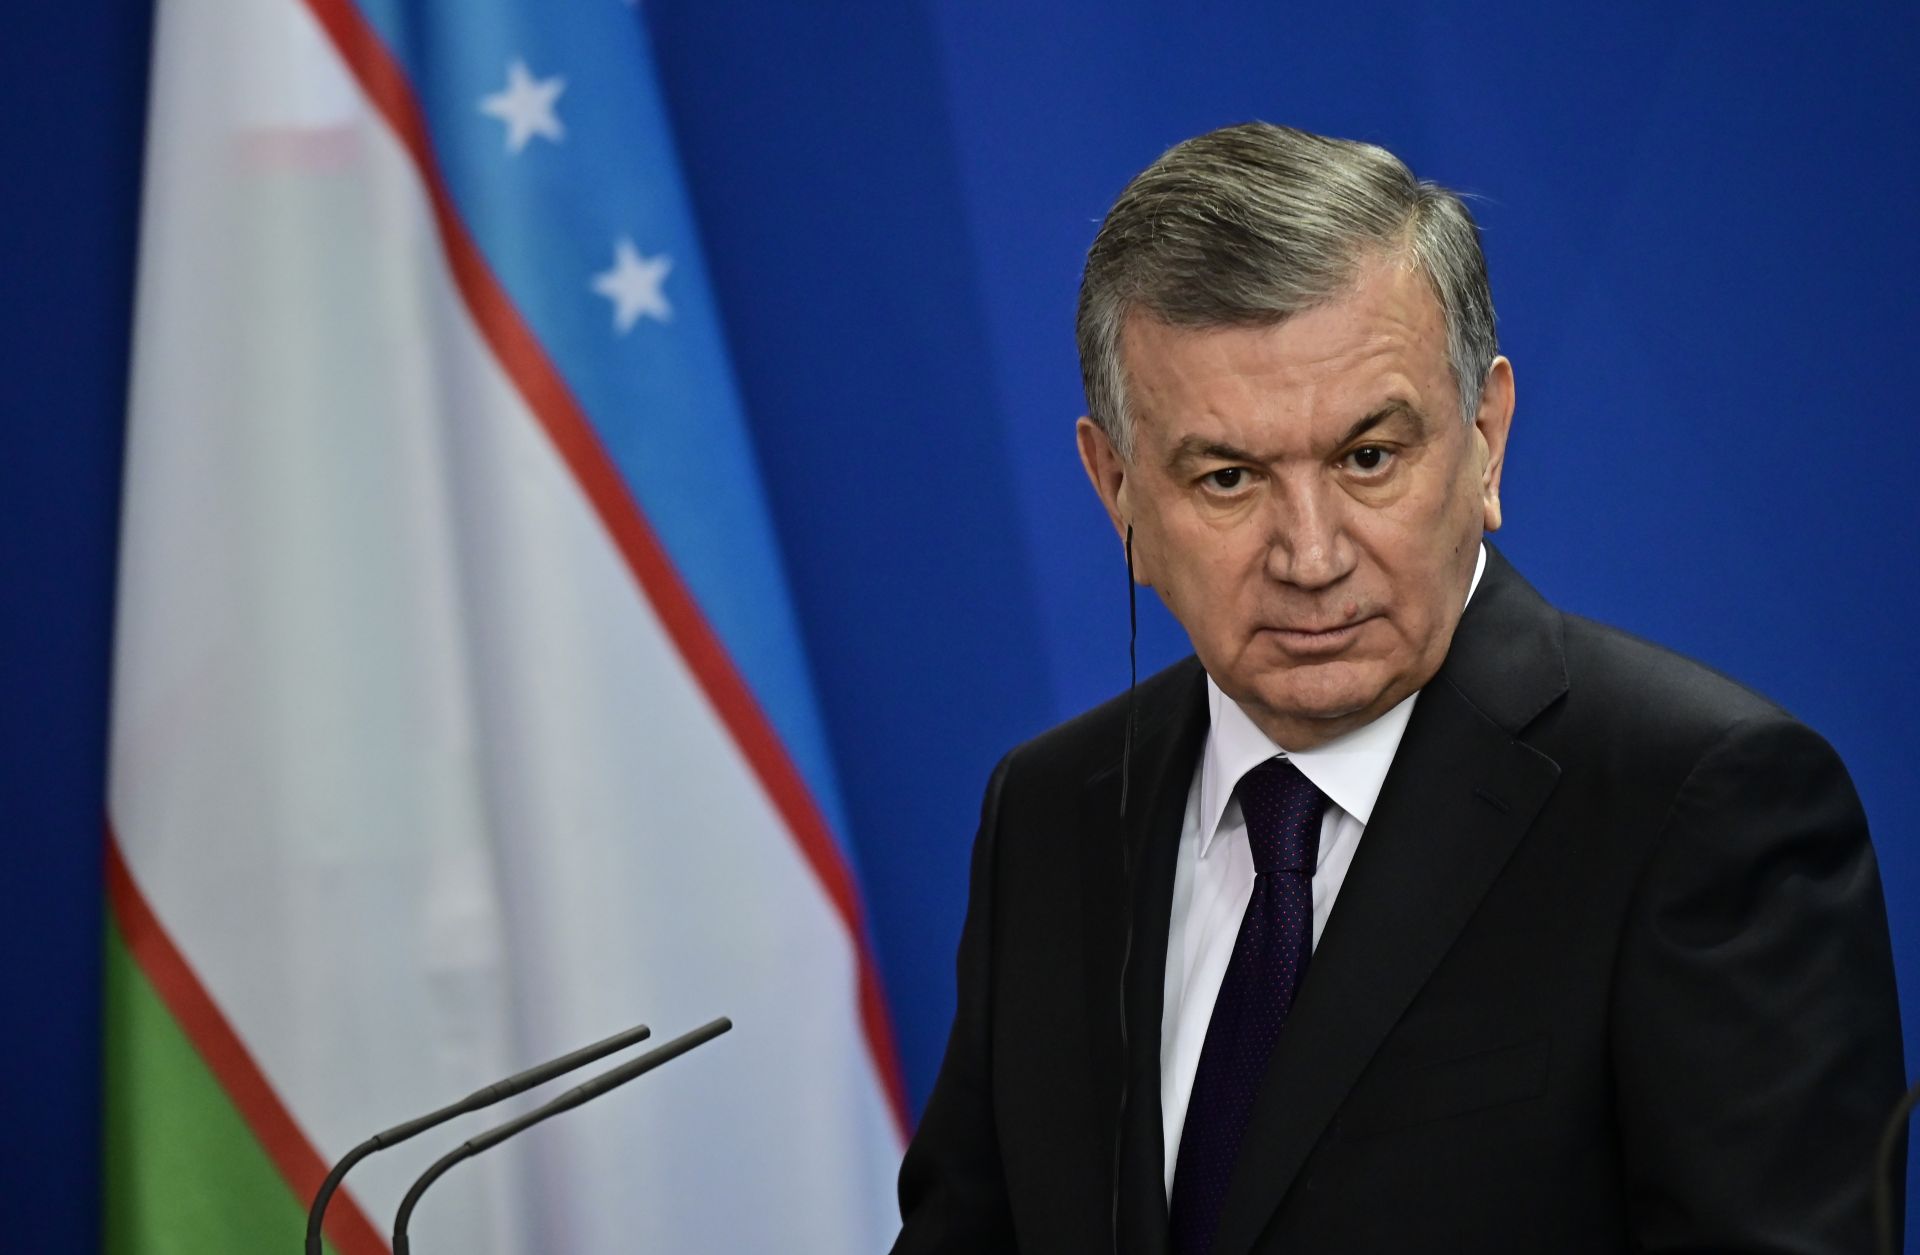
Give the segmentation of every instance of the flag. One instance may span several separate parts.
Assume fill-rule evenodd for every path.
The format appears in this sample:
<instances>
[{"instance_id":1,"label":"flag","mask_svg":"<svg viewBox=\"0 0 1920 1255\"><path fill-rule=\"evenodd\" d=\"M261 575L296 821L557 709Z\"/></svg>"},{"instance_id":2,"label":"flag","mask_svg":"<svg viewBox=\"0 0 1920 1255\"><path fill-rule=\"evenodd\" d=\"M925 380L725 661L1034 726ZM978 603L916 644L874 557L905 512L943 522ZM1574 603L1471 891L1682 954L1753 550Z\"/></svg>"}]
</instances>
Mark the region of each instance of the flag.
<instances>
[{"instance_id":1,"label":"flag","mask_svg":"<svg viewBox=\"0 0 1920 1255\"><path fill-rule=\"evenodd\" d=\"M890 1192L906 1124L899 1074L778 544L641 20L627 4L390 0L160 0L156 21L122 527L107 816L107 1242L110 1252L293 1250L325 1167L368 1134L639 1020L663 1039L724 1013L736 1030L662 1071L455 1169L423 1200L410 1229L425 1249L480 1253L642 1250L844 1252L883 1249L895 1227ZM427 1162L538 1095L366 1160L334 1203L326 1236L346 1255L382 1251L400 1195Z\"/></svg>"}]
</instances>

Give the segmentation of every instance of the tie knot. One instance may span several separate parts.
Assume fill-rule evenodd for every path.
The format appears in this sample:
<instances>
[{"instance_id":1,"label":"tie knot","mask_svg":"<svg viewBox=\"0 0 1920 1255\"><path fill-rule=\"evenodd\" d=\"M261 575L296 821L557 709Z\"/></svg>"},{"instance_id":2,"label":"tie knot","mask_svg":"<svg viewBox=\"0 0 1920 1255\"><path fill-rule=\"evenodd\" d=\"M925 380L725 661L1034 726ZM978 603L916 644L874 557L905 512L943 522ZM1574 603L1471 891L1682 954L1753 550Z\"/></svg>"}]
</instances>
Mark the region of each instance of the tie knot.
<instances>
[{"instance_id":1,"label":"tie knot","mask_svg":"<svg viewBox=\"0 0 1920 1255\"><path fill-rule=\"evenodd\" d=\"M1242 777L1236 790L1243 812L1256 874L1287 871L1311 874L1316 867L1321 820L1328 799L1287 759L1276 757L1261 764Z\"/></svg>"}]
</instances>

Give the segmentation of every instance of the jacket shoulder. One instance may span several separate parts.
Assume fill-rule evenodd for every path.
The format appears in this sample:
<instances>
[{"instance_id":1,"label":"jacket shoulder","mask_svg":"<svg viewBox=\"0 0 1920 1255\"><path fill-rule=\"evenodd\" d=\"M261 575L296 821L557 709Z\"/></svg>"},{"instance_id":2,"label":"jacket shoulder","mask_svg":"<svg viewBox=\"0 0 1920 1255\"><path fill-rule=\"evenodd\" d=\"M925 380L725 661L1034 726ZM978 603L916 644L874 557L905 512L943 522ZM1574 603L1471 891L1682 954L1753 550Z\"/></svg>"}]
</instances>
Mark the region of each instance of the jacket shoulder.
<instances>
[{"instance_id":1,"label":"jacket shoulder","mask_svg":"<svg viewBox=\"0 0 1920 1255\"><path fill-rule=\"evenodd\" d=\"M1574 615L1563 614L1568 690L1564 716L1595 735L1665 753L1699 751L1739 726L1804 726L1774 701L1707 665L1622 630Z\"/></svg>"},{"instance_id":2,"label":"jacket shoulder","mask_svg":"<svg viewBox=\"0 0 1920 1255\"><path fill-rule=\"evenodd\" d=\"M1196 658L1191 655L1141 680L1130 692L1124 692L1013 747L1003 760L1002 769L1039 773L1050 778L1088 779L1118 767L1124 747L1129 710L1134 711L1136 746L1187 712L1189 703L1202 701L1204 673Z\"/></svg>"}]
</instances>

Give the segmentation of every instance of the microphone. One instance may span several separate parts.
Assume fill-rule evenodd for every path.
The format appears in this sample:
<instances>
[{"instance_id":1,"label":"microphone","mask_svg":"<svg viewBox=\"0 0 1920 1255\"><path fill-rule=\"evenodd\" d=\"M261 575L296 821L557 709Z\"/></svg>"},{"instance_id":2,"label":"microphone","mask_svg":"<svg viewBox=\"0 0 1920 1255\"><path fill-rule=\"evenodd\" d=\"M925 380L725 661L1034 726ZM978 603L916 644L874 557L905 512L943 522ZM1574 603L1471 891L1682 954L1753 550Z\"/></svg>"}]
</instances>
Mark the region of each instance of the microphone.
<instances>
[{"instance_id":1,"label":"microphone","mask_svg":"<svg viewBox=\"0 0 1920 1255\"><path fill-rule=\"evenodd\" d=\"M1877 1241L1876 1250L1886 1255L1896 1255L1893 1194L1901 1185L1893 1180L1893 1168L1897 1157L1896 1150L1902 1140L1910 1117L1920 1103L1920 1083L1916 1083L1891 1110L1878 1143L1873 1180L1873 1205Z\"/></svg>"},{"instance_id":2,"label":"microphone","mask_svg":"<svg viewBox=\"0 0 1920 1255\"><path fill-rule=\"evenodd\" d=\"M309 1213L305 1245L306 1255L322 1255L322 1224L327 1206L348 1171L366 1156L404 1141L458 1116L490 1106L646 1039L651 1034L647 1025L637 1025L629 1029L485 1087L452 1104L374 1135L347 1153L331 1170L314 1197Z\"/></svg>"},{"instance_id":3,"label":"microphone","mask_svg":"<svg viewBox=\"0 0 1920 1255\"><path fill-rule=\"evenodd\" d=\"M409 1189L396 1214L392 1238L392 1255L410 1255L406 1230L415 1207L427 1188L452 1167L551 1117L582 1105L732 1029L732 1021L724 1015L640 1056L601 1073L531 1112L474 1136L430 1166Z\"/></svg>"}]
</instances>

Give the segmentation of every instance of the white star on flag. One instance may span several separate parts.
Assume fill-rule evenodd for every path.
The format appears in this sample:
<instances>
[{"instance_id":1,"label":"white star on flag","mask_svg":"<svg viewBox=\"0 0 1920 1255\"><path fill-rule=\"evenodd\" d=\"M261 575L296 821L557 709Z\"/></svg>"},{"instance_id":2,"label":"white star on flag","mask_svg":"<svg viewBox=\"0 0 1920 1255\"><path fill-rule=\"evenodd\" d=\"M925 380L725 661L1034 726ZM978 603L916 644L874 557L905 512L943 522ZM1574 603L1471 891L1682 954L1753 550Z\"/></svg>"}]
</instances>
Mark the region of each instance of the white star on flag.
<instances>
[{"instance_id":1,"label":"white star on flag","mask_svg":"<svg viewBox=\"0 0 1920 1255\"><path fill-rule=\"evenodd\" d=\"M556 100L565 88L566 80L558 76L542 80L534 78L523 61L517 58L509 64L507 86L500 92L483 98L479 104L480 111L503 121L507 125L506 146L509 153L518 154L535 134L557 143L563 139L564 129L554 110Z\"/></svg>"},{"instance_id":2,"label":"white star on flag","mask_svg":"<svg viewBox=\"0 0 1920 1255\"><path fill-rule=\"evenodd\" d=\"M673 264L668 255L645 257L637 251L630 239L623 237L616 242L614 267L594 277L593 290L613 301L615 328L624 335L643 314L663 323L670 321L673 308L660 288Z\"/></svg>"}]
</instances>

